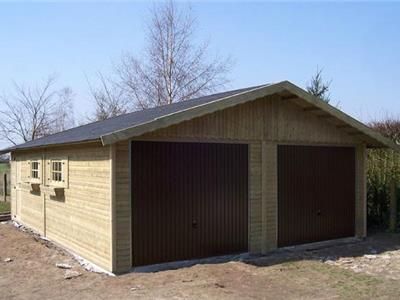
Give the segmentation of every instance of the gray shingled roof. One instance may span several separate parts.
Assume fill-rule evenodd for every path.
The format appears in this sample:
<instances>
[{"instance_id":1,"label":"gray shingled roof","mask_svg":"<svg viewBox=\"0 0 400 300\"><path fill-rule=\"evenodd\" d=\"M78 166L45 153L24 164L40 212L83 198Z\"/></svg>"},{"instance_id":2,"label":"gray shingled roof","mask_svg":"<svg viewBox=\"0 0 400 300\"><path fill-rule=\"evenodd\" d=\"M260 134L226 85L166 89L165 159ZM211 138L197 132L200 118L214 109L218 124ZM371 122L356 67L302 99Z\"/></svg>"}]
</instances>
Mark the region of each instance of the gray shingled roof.
<instances>
[{"instance_id":1,"label":"gray shingled roof","mask_svg":"<svg viewBox=\"0 0 400 300\"><path fill-rule=\"evenodd\" d=\"M265 85L261 85L224 92L197 98L185 101L148 109L137 111L108 119L103 121L96 122L69 129L61 132L40 138L18 145L0 151L0 153L5 153L19 149L23 149L41 147L52 145L65 144L100 140L101 136L130 127L136 126L173 113L191 108L233 95L242 93Z\"/></svg>"}]
</instances>

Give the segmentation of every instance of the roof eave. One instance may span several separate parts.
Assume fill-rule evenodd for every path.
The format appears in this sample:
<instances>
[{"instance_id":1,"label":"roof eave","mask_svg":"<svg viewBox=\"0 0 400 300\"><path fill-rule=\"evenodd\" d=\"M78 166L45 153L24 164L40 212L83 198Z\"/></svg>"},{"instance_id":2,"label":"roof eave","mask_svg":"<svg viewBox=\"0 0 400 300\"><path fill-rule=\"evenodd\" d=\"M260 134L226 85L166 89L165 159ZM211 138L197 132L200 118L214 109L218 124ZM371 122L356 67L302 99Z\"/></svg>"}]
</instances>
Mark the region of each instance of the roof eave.
<instances>
[{"instance_id":1,"label":"roof eave","mask_svg":"<svg viewBox=\"0 0 400 300\"><path fill-rule=\"evenodd\" d=\"M0 150L0 155L6 154L11 152L14 151L13 148L8 148Z\"/></svg>"},{"instance_id":2,"label":"roof eave","mask_svg":"<svg viewBox=\"0 0 400 300\"><path fill-rule=\"evenodd\" d=\"M300 88L288 81L286 81L279 83L284 86L286 90L304 100L326 112L338 119L350 125L368 137L376 141L376 144L372 144L369 146L385 148L389 148L396 151L400 151L400 146L390 139L385 137L354 118L341 111L335 107L317 98Z\"/></svg>"},{"instance_id":3,"label":"roof eave","mask_svg":"<svg viewBox=\"0 0 400 300\"><path fill-rule=\"evenodd\" d=\"M101 138L96 138L98 139L93 139L80 141L74 142L59 143L53 144L49 144L37 146L19 148L17 147L19 146L7 148L2 150L0 150L0 155L14 152L19 151L27 151L37 149L51 148L63 146L70 146L68 145L74 146L82 144L94 143L98 142L97 143L101 142Z\"/></svg>"}]
</instances>

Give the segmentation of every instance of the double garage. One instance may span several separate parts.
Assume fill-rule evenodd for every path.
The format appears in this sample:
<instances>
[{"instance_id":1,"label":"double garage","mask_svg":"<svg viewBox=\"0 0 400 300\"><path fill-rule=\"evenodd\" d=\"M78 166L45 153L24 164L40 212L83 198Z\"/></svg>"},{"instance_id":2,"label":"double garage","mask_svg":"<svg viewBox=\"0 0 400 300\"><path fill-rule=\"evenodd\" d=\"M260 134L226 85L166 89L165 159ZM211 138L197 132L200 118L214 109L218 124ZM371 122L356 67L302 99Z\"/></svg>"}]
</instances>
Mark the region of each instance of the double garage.
<instances>
[{"instance_id":1,"label":"double garage","mask_svg":"<svg viewBox=\"0 0 400 300\"><path fill-rule=\"evenodd\" d=\"M366 237L366 156L368 148L383 148L400 149L393 142L347 115L289 82L284 82L230 91L154 108L139 111L82 126L5 149L2 153L11 152L12 202L12 219L36 230L41 234L108 271L116 273L127 272L139 266L239 253L265 254L278 248L346 237Z\"/></svg>"},{"instance_id":2,"label":"double garage","mask_svg":"<svg viewBox=\"0 0 400 300\"><path fill-rule=\"evenodd\" d=\"M249 151L249 145L232 143L168 142L133 141L131 147L133 265L136 266L245 252L249 252ZM277 153L278 199L277 247L282 247L346 237L355 236L355 205L356 201L355 154L355 147L342 147L278 145Z\"/></svg>"}]
</instances>

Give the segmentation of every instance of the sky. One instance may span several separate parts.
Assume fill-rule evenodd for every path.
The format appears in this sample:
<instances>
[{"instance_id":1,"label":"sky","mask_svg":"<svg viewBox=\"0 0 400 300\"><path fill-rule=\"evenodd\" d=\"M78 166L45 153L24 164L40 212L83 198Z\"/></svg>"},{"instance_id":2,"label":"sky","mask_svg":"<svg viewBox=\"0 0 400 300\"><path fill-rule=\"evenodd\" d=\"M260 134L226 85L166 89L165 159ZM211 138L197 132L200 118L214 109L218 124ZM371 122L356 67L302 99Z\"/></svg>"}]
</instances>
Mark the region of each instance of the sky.
<instances>
[{"instance_id":1,"label":"sky","mask_svg":"<svg viewBox=\"0 0 400 300\"><path fill-rule=\"evenodd\" d=\"M190 3L198 25L196 39L210 41L210 55L231 56L235 63L230 75L231 81L227 89L231 89L284 80L288 80L304 88L318 67L323 69L323 75L326 80L331 80L331 97L334 104L338 103L343 111L362 121L367 122L388 116L400 116L400 96L398 92L400 85L400 2L274 2L204 1ZM112 64L117 62L123 53L129 52L140 57L145 41L145 23L153 3L132 1L110 2L56 2L40 3L31 1L12 3L0 2L0 93L9 93L12 89L12 82L31 84L39 83L51 74L57 74L59 87L68 86L75 91L75 110L77 118L83 118L92 112L94 107L88 89L87 78L95 85L95 75L98 70L108 74L112 69Z\"/></svg>"}]
</instances>

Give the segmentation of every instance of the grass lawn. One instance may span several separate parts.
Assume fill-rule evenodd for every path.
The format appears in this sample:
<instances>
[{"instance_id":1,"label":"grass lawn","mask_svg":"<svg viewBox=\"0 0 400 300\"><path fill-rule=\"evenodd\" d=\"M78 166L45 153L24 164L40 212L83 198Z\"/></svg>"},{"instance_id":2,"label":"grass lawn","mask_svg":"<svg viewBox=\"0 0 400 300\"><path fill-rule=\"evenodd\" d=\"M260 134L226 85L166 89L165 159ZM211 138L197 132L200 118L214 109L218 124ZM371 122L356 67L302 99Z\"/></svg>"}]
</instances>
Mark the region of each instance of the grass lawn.
<instances>
[{"instance_id":1,"label":"grass lawn","mask_svg":"<svg viewBox=\"0 0 400 300\"><path fill-rule=\"evenodd\" d=\"M8 164L0 164L0 173L1 173L9 171L10 167L10 165Z\"/></svg>"},{"instance_id":2,"label":"grass lawn","mask_svg":"<svg viewBox=\"0 0 400 300\"><path fill-rule=\"evenodd\" d=\"M10 164L0 164L0 172L6 172L10 170Z\"/></svg>"},{"instance_id":3,"label":"grass lawn","mask_svg":"<svg viewBox=\"0 0 400 300\"><path fill-rule=\"evenodd\" d=\"M9 212L10 210L10 202L0 202L0 213Z\"/></svg>"}]
</instances>

